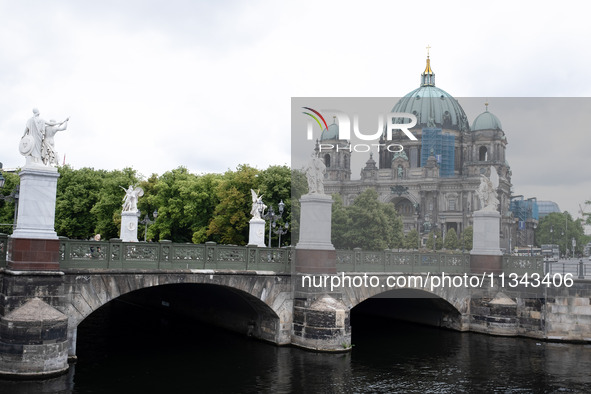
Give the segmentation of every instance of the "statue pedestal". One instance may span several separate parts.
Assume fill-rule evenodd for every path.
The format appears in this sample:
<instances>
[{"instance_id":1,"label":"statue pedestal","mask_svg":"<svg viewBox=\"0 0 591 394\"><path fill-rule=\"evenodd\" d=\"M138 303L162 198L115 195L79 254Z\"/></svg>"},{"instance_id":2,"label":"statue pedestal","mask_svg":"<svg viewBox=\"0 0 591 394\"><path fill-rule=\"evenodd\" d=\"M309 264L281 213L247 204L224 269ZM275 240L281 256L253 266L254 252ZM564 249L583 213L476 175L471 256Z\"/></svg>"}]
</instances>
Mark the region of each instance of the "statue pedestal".
<instances>
[{"instance_id":1,"label":"statue pedestal","mask_svg":"<svg viewBox=\"0 0 591 394\"><path fill-rule=\"evenodd\" d=\"M294 286L294 310L292 344L303 348L329 352L342 352L351 350L351 330L349 316L349 309L341 302L342 296L340 289L333 291L327 286L316 287L305 281L305 277L311 277L317 275L336 274L336 252L331 242L332 196L323 194L312 193L301 196L300 231L300 239L295 248L295 272L293 276Z\"/></svg>"},{"instance_id":2,"label":"statue pedestal","mask_svg":"<svg viewBox=\"0 0 591 394\"><path fill-rule=\"evenodd\" d=\"M57 181L59 174L57 168L33 165L23 167L19 174L20 178L20 184L19 201L17 221L15 230L12 235L12 238L46 239L58 239L57 235L54 228L56 199Z\"/></svg>"},{"instance_id":3,"label":"statue pedestal","mask_svg":"<svg viewBox=\"0 0 591 394\"><path fill-rule=\"evenodd\" d=\"M121 212L121 222L120 239L124 242L138 242L137 234L137 230L138 220L137 212L126 212Z\"/></svg>"},{"instance_id":4,"label":"statue pedestal","mask_svg":"<svg viewBox=\"0 0 591 394\"><path fill-rule=\"evenodd\" d=\"M24 166L20 173L20 186L18 212L16 227L8 242L7 267L13 270L59 270L59 240L54 228L57 182L59 175L57 168L31 164Z\"/></svg>"},{"instance_id":5,"label":"statue pedestal","mask_svg":"<svg viewBox=\"0 0 591 394\"><path fill-rule=\"evenodd\" d=\"M301 205L300 224L300 237L296 249L335 250L331 242L331 218L332 214L331 209L333 201L331 195L319 194L306 194L301 197L300 201Z\"/></svg>"},{"instance_id":6,"label":"statue pedestal","mask_svg":"<svg viewBox=\"0 0 591 394\"><path fill-rule=\"evenodd\" d=\"M480 210L473 213L473 248L470 254L470 261L471 271L475 273L498 273L502 272L502 254L500 250L500 213L497 211L490 211Z\"/></svg>"},{"instance_id":7,"label":"statue pedestal","mask_svg":"<svg viewBox=\"0 0 591 394\"><path fill-rule=\"evenodd\" d=\"M250 223L249 228L249 241L248 245L255 245L259 247L265 247L265 221L262 219L252 218L249 223Z\"/></svg>"}]
</instances>

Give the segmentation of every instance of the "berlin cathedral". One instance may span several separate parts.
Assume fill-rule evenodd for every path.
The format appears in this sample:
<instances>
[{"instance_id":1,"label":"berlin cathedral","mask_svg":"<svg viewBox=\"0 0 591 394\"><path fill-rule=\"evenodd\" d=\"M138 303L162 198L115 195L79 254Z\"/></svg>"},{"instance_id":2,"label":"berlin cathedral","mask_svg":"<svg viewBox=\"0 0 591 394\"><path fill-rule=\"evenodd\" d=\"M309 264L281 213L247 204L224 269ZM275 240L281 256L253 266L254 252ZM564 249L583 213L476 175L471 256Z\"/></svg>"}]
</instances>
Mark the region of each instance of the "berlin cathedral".
<instances>
[{"instance_id":1,"label":"berlin cathedral","mask_svg":"<svg viewBox=\"0 0 591 394\"><path fill-rule=\"evenodd\" d=\"M336 121L323 130L316 149L326 166L324 187L327 194L338 193L343 199L344 204L348 205L364 190L371 187L377 191L381 201L394 204L402 219L405 233L413 229L418 230L424 245L430 231L437 229L443 232L443 237L452 228L459 234L472 223L472 213L481 208L476 193L482 174L489 176L493 165L499 177L498 197L501 220L501 248L507 250L511 249L511 231L515 232L515 220L509 211L511 199L511 171L505 155L508 142L500 121L488 108L474 119L471 124L459 102L449 94L435 85L435 76L427 56L426 67L420 78L420 86L403 97L393 106L392 113L409 113L415 115L418 123L410 130L417 140L413 142L401 133L392 136L392 141L386 141L386 132L381 136L380 144L404 144L404 150L395 153L384 148L374 155L370 153L358 179L351 179L351 151L341 149L319 150L319 144L338 146L348 145L348 141L339 139L338 125Z\"/></svg>"}]
</instances>

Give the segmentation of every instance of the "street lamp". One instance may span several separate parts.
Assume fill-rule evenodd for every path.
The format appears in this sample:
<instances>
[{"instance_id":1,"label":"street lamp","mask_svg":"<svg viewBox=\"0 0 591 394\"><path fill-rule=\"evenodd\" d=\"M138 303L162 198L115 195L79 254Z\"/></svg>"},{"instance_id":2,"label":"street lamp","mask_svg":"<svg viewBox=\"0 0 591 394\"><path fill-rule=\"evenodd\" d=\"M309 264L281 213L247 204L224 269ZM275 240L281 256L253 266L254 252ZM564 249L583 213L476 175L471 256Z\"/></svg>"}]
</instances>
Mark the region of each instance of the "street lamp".
<instances>
[{"instance_id":1,"label":"street lamp","mask_svg":"<svg viewBox=\"0 0 591 394\"><path fill-rule=\"evenodd\" d=\"M572 251L573 249L572 254L573 258L575 258L575 253L576 241L574 237L572 239Z\"/></svg>"},{"instance_id":2,"label":"street lamp","mask_svg":"<svg viewBox=\"0 0 591 394\"><path fill-rule=\"evenodd\" d=\"M276 226L276 222L273 222L272 224L273 228L277 227L278 228L272 231L277 235L278 235L278 247L281 247L281 236L287 234L289 227L289 223L287 222L286 221L283 227L279 226Z\"/></svg>"},{"instance_id":3,"label":"street lamp","mask_svg":"<svg viewBox=\"0 0 591 394\"><path fill-rule=\"evenodd\" d=\"M150 220L148 214L145 215L144 219L142 219L139 223L145 225L144 240L145 243L147 240L147 229L149 224L153 224L155 221L158 215L158 213L157 208L155 211L154 209L153 216L154 220ZM138 216L141 216L141 211L138 211Z\"/></svg>"},{"instance_id":4,"label":"street lamp","mask_svg":"<svg viewBox=\"0 0 591 394\"><path fill-rule=\"evenodd\" d=\"M276 214L271 206L268 209L267 213L263 214L262 207L259 207L259 211L261 214L261 218L265 220L269 220L269 226L268 245L269 249L271 246L272 228L276 226L277 221L282 215L284 211L285 205L282 200L278 205L279 210L279 214Z\"/></svg>"},{"instance_id":5,"label":"street lamp","mask_svg":"<svg viewBox=\"0 0 591 394\"><path fill-rule=\"evenodd\" d=\"M551 237L551 241L552 245L554 243L553 236L553 226L552 224L550 230Z\"/></svg>"},{"instance_id":6,"label":"street lamp","mask_svg":"<svg viewBox=\"0 0 591 394\"><path fill-rule=\"evenodd\" d=\"M530 253L531 257L533 257L533 253L534 239L535 230L537 227L537 225L534 221L533 226L532 237L532 241L530 247Z\"/></svg>"}]
</instances>

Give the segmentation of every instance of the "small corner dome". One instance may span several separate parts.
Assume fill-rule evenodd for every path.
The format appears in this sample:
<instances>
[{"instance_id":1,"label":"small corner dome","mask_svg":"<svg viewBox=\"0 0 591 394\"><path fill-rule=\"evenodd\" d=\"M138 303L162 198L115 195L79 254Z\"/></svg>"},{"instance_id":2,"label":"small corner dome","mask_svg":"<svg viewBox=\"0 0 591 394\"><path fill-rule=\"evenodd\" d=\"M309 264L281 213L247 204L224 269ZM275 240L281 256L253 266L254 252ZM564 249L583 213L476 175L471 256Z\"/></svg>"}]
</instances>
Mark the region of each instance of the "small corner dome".
<instances>
[{"instance_id":1,"label":"small corner dome","mask_svg":"<svg viewBox=\"0 0 591 394\"><path fill-rule=\"evenodd\" d=\"M323 130L321 136L320 140L322 141L331 140L335 140L339 138L339 128L338 124L334 123L333 123L328 126L328 128Z\"/></svg>"},{"instance_id":2,"label":"small corner dome","mask_svg":"<svg viewBox=\"0 0 591 394\"><path fill-rule=\"evenodd\" d=\"M493 114L487 110L486 111L477 116L474 121L472 125L472 131L485 130L502 130L502 126L500 120Z\"/></svg>"}]
</instances>

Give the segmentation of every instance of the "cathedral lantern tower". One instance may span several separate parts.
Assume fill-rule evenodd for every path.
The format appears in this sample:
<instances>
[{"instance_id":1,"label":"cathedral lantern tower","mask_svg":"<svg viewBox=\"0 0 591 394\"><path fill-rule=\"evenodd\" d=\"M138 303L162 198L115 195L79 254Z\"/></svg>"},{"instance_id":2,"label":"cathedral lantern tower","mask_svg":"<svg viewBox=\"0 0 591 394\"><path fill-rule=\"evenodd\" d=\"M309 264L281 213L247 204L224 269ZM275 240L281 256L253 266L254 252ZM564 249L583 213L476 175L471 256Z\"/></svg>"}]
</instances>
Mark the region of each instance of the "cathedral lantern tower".
<instances>
[{"instance_id":1,"label":"cathedral lantern tower","mask_svg":"<svg viewBox=\"0 0 591 394\"><path fill-rule=\"evenodd\" d=\"M339 126L336 122L336 116L331 124L322 131L320 141L317 141L315 150L319 157L323 160L326 167L325 181L337 181L339 182L351 180L351 171L350 167L351 159L350 142L339 138Z\"/></svg>"}]
</instances>

